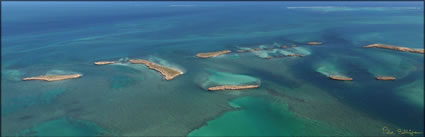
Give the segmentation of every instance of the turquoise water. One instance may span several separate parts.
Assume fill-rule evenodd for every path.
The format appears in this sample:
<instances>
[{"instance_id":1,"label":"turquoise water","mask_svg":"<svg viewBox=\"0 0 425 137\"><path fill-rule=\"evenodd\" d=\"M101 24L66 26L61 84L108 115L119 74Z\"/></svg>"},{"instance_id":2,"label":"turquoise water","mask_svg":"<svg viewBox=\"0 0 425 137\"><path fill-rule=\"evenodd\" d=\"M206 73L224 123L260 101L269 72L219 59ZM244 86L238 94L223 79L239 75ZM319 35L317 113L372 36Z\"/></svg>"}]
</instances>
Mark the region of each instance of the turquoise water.
<instances>
[{"instance_id":1,"label":"turquoise water","mask_svg":"<svg viewBox=\"0 0 425 137\"><path fill-rule=\"evenodd\" d=\"M288 110L287 104L281 104L261 98L249 97L244 97L232 101L233 106L241 110L238 110L226 113L214 120L207 123L207 125L190 133L189 136L310 136L317 135L315 136L328 135L338 135L353 136L353 134L345 133L342 131L319 122L314 121L310 121L297 117ZM308 127L312 125L314 127Z\"/></svg>"},{"instance_id":2,"label":"turquoise water","mask_svg":"<svg viewBox=\"0 0 425 137\"><path fill-rule=\"evenodd\" d=\"M367 49L362 46L374 43L380 43L415 48L424 48L424 26L423 2L2 2L1 99L2 136L25 135L113 135L136 136L239 135L293 135L382 136L382 127L386 126L395 129L409 129L423 133L424 55L380 49ZM125 63L128 58L146 59L167 66L183 70L184 74L170 81L165 81L158 72L151 70L144 65ZM81 78L54 82L36 81L22 81L21 78L50 74L77 74L83 74ZM261 84L260 88L255 89L213 92L207 91L208 87L223 84ZM196 53L231 49L233 53L213 58L201 59L195 57ZM298 47L239 53L234 52L239 49L248 49L276 47L295 45ZM326 76L333 74L352 77L353 81L332 81ZM103 60L121 60L122 64L95 66L93 62ZM396 76L396 81L376 81L375 76ZM317 40L325 44L312 46L305 43ZM290 54L300 54L304 57L279 57Z\"/></svg>"}]
</instances>

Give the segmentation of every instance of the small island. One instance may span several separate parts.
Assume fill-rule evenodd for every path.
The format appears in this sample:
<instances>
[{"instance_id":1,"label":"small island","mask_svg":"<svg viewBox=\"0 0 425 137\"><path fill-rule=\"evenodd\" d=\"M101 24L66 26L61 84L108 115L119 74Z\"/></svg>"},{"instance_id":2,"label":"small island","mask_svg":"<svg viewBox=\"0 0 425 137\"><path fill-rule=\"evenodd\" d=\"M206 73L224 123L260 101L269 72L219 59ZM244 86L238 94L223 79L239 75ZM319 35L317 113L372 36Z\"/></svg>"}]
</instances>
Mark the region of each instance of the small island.
<instances>
[{"instance_id":1,"label":"small island","mask_svg":"<svg viewBox=\"0 0 425 137\"><path fill-rule=\"evenodd\" d=\"M130 59L129 62L135 64L144 64L149 68L155 70L159 72L163 75L164 79L169 80L171 80L178 76L183 74L184 73L180 70L173 68L166 67L146 60L138 59Z\"/></svg>"},{"instance_id":2,"label":"small island","mask_svg":"<svg viewBox=\"0 0 425 137\"><path fill-rule=\"evenodd\" d=\"M405 47L395 46L391 45L379 44L372 44L370 45L364 46L364 48L380 48L393 50L405 52L417 53L424 54L425 50L423 49L413 49Z\"/></svg>"},{"instance_id":3,"label":"small island","mask_svg":"<svg viewBox=\"0 0 425 137\"><path fill-rule=\"evenodd\" d=\"M103 65L112 64L116 64L120 62L118 61L98 61L93 63L96 65Z\"/></svg>"},{"instance_id":4,"label":"small island","mask_svg":"<svg viewBox=\"0 0 425 137\"><path fill-rule=\"evenodd\" d=\"M283 48L283 49L288 47L286 45L282 45L281 48Z\"/></svg>"},{"instance_id":5,"label":"small island","mask_svg":"<svg viewBox=\"0 0 425 137\"><path fill-rule=\"evenodd\" d=\"M333 80L347 81L352 81L353 79L348 77L338 76L334 76L332 75L328 77Z\"/></svg>"},{"instance_id":6,"label":"small island","mask_svg":"<svg viewBox=\"0 0 425 137\"><path fill-rule=\"evenodd\" d=\"M297 54L289 54L285 56L294 57L303 57L303 55Z\"/></svg>"},{"instance_id":7,"label":"small island","mask_svg":"<svg viewBox=\"0 0 425 137\"><path fill-rule=\"evenodd\" d=\"M319 45L323 43L319 42L309 42L306 44L313 45Z\"/></svg>"},{"instance_id":8,"label":"small island","mask_svg":"<svg viewBox=\"0 0 425 137\"><path fill-rule=\"evenodd\" d=\"M200 53L196 54L197 57L202 58L207 58L219 56L219 55L231 53L231 51L229 50L222 50L224 51L210 52L204 53Z\"/></svg>"},{"instance_id":9,"label":"small island","mask_svg":"<svg viewBox=\"0 0 425 137\"><path fill-rule=\"evenodd\" d=\"M220 85L222 86L218 86L210 87L208 89L209 91L224 90L235 90L246 89L257 88L260 86L258 85Z\"/></svg>"},{"instance_id":10,"label":"small island","mask_svg":"<svg viewBox=\"0 0 425 137\"><path fill-rule=\"evenodd\" d=\"M396 78L395 77L387 76L379 76L375 78L377 79L375 80L395 80Z\"/></svg>"},{"instance_id":11,"label":"small island","mask_svg":"<svg viewBox=\"0 0 425 137\"><path fill-rule=\"evenodd\" d=\"M80 74L72 74L70 75L43 75L35 77L33 77L23 78L24 81L31 80L37 80L52 81L56 81L69 79L73 79L78 78L83 76Z\"/></svg>"}]
</instances>

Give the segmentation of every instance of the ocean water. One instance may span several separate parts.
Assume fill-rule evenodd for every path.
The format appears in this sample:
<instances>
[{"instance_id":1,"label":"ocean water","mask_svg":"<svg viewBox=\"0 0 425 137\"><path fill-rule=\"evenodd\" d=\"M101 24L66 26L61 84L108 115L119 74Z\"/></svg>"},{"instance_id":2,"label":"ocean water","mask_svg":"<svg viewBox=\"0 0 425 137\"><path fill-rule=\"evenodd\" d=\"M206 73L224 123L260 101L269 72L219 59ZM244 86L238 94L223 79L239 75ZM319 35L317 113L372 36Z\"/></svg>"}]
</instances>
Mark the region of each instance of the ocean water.
<instances>
[{"instance_id":1,"label":"ocean water","mask_svg":"<svg viewBox=\"0 0 425 137\"><path fill-rule=\"evenodd\" d=\"M352 136L383 136L382 128L387 127L394 131L404 129L420 132L417 136L423 136L424 122L424 55L380 49L361 48L367 44L380 43L420 49L424 49L424 15L423 2L2 2L1 75L1 100L2 136L81 136L104 135L147 136L280 136L309 136L313 135ZM180 69L185 73L169 81L164 80L159 73L143 65L125 63L130 58L146 59L162 65ZM54 74L78 74L83 74L81 78L54 82L34 81L21 81L25 77ZM260 84L260 88L255 89L207 92L208 87L222 84ZM195 58L196 53L217 51L232 49L233 53L206 59ZM104 60L122 60L121 64L97 66L92 63ZM328 75L338 75L352 77L354 81L331 81ZM396 76L396 81L376 81L375 76ZM261 51L237 53L238 49L250 49L261 48ZM311 41L323 42L323 45L306 45ZM294 53L304 57L278 57ZM280 45L288 45L281 50Z\"/></svg>"}]
</instances>

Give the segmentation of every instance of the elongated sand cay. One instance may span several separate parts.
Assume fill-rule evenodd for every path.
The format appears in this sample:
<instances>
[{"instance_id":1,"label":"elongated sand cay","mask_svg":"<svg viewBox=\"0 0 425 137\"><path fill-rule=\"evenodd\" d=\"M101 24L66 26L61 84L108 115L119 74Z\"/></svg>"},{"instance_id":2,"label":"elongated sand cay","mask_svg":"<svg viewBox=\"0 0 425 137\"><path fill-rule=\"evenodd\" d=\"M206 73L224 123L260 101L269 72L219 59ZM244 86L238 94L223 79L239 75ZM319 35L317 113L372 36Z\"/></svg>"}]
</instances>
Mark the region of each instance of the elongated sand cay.
<instances>
[{"instance_id":1,"label":"elongated sand cay","mask_svg":"<svg viewBox=\"0 0 425 137\"><path fill-rule=\"evenodd\" d=\"M396 80L396 78L395 77L387 76L379 76L375 78L377 79L375 80Z\"/></svg>"},{"instance_id":2,"label":"elongated sand cay","mask_svg":"<svg viewBox=\"0 0 425 137\"><path fill-rule=\"evenodd\" d=\"M103 65L112 64L116 64L120 62L118 61L98 61L93 63L96 65Z\"/></svg>"},{"instance_id":3,"label":"elongated sand cay","mask_svg":"<svg viewBox=\"0 0 425 137\"><path fill-rule=\"evenodd\" d=\"M413 49L405 47L395 46L391 45L379 44L372 44L370 45L364 46L364 48L378 48L387 49L399 51L406 52L417 53L424 54L425 52L425 50L423 49Z\"/></svg>"},{"instance_id":4,"label":"elongated sand cay","mask_svg":"<svg viewBox=\"0 0 425 137\"><path fill-rule=\"evenodd\" d=\"M210 52L204 53L200 53L196 54L197 57L202 58L207 58L219 56L219 55L231 53L231 51L229 50L222 50L224 51Z\"/></svg>"},{"instance_id":5,"label":"elongated sand cay","mask_svg":"<svg viewBox=\"0 0 425 137\"><path fill-rule=\"evenodd\" d=\"M207 89L210 91L225 90L237 90L246 89L257 88L260 86L258 85L220 85L222 86L218 86L210 87Z\"/></svg>"},{"instance_id":6,"label":"elongated sand cay","mask_svg":"<svg viewBox=\"0 0 425 137\"><path fill-rule=\"evenodd\" d=\"M149 68L155 70L159 72L163 75L164 79L169 80L171 80L178 76L183 74L184 73L180 70L173 68L162 66L158 64L145 60L139 59L130 59L129 62L135 64L144 64Z\"/></svg>"},{"instance_id":7,"label":"elongated sand cay","mask_svg":"<svg viewBox=\"0 0 425 137\"><path fill-rule=\"evenodd\" d=\"M334 76L332 75L328 77L333 80L347 81L352 81L353 79L349 77L338 76Z\"/></svg>"},{"instance_id":8,"label":"elongated sand cay","mask_svg":"<svg viewBox=\"0 0 425 137\"><path fill-rule=\"evenodd\" d=\"M297 54L289 54L286 56L299 57L303 57L303 55Z\"/></svg>"},{"instance_id":9,"label":"elongated sand cay","mask_svg":"<svg viewBox=\"0 0 425 137\"><path fill-rule=\"evenodd\" d=\"M309 42L306 44L313 45L319 45L323 43L319 42Z\"/></svg>"},{"instance_id":10,"label":"elongated sand cay","mask_svg":"<svg viewBox=\"0 0 425 137\"><path fill-rule=\"evenodd\" d=\"M78 78L83 76L80 74L72 74L70 75L43 75L35 77L31 77L25 78L22 79L26 81L29 80L37 80L52 81L56 81L69 79L73 79Z\"/></svg>"}]
</instances>

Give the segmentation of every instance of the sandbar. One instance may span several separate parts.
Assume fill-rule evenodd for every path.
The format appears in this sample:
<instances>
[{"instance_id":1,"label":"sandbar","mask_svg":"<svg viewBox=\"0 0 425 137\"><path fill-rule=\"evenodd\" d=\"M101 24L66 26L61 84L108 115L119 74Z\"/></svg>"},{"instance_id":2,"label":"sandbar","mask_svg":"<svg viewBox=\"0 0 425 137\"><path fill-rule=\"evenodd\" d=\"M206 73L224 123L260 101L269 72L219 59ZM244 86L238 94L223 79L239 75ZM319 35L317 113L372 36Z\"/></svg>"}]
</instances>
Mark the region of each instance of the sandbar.
<instances>
[{"instance_id":1,"label":"sandbar","mask_svg":"<svg viewBox=\"0 0 425 137\"><path fill-rule=\"evenodd\" d=\"M103 65L112 64L116 64L120 62L118 61L98 61L93 63L96 65Z\"/></svg>"},{"instance_id":2,"label":"sandbar","mask_svg":"<svg viewBox=\"0 0 425 137\"><path fill-rule=\"evenodd\" d=\"M375 78L377 79L375 80L395 80L396 78L395 77L387 76L379 76Z\"/></svg>"},{"instance_id":3,"label":"sandbar","mask_svg":"<svg viewBox=\"0 0 425 137\"><path fill-rule=\"evenodd\" d=\"M80 74L73 74L69 75L43 75L35 77L22 78L24 79L22 80L37 80L52 81L57 81L61 80L72 79L82 77L82 75Z\"/></svg>"},{"instance_id":4,"label":"sandbar","mask_svg":"<svg viewBox=\"0 0 425 137\"><path fill-rule=\"evenodd\" d=\"M196 54L197 57L202 58L207 58L219 56L219 55L231 53L231 51L229 50L222 50L224 51L210 52L204 53L200 53Z\"/></svg>"},{"instance_id":5,"label":"sandbar","mask_svg":"<svg viewBox=\"0 0 425 137\"><path fill-rule=\"evenodd\" d=\"M286 56L299 57L303 57L303 55L297 54L289 54Z\"/></svg>"},{"instance_id":6,"label":"sandbar","mask_svg":"<svg viewBox=\"0 0 425 137\"><path fill-rule=\"evenodd\" d=\"M258 85L220 85L222 86L218 86L210 87L208 89L209 91L224 90L235 90L246 89L257 88L260 86Z\"/></svg>"},{"instance_id":7,"label":"sandbar","mask_svg":"<svg viewBox=\"0 0 425 137\"><path fill-rule=\"evenodd\" d=\"M164 79L169 80L171 80L180 75L184 73L180 70L173 68L162 66L158 64L145 60L139 59L130 59L129 62L135 64L144 64L149 68L155 70L159 72L163 75Z\"/></svg>"},{"instance_id":8,"label":"sandbar","mask_svg":"<svg viewBox=\"0 0 425 137\"><path fill-rule=\"evenodd\" d=\"M372 44L370 45L364 46L364 48L380 48L393 50L405 52L417 53L424 54L425 50L423 49L413 49L405 47L395 46L391 45L379 44Z\"/></svg>"},{"instance_id":9,"label":"sandbar","mask_svg":"<svg viewBox=\"0 0 425 137\"><path fill-rule=\"evenodd\" d=\"M352 81L353 79L349 77L337 76L332 76L332 75L328 77L333 80L347 81Z\"/></svg>"},{"instance_id":10,"label":"sandbar","mask_svg":"<svg viewBox=\"0 0 425 137\"><path fill-rule=\"evenodd\" d=\"M323 43L319 42L309 42L306 44L313 45L319 45Z\"/></svg>"}]
</instances>

